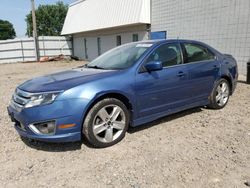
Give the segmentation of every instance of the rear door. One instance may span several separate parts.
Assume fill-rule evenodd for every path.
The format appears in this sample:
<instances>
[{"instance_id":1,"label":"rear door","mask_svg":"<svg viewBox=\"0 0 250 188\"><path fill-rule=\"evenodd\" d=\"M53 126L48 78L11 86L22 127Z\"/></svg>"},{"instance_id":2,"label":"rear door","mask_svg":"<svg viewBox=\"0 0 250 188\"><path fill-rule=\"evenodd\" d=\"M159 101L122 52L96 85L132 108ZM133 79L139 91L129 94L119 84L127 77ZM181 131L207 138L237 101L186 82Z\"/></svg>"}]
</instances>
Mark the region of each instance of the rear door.
<instances>
[{"instance_id":1,"label":"rear door","mask_svg":"<svg viewBox=\"0 0 250 188\"><path fill-rule=\"evenodd\" d=\"M193 103L194 102L208 99L213 88L214 83L218 76L220 68L220 65L214 53L205 46L195 43L181 43L183 52L184 62L187 66L187 68L189 76L190 92Z\"/></svg>"}]
</instances>

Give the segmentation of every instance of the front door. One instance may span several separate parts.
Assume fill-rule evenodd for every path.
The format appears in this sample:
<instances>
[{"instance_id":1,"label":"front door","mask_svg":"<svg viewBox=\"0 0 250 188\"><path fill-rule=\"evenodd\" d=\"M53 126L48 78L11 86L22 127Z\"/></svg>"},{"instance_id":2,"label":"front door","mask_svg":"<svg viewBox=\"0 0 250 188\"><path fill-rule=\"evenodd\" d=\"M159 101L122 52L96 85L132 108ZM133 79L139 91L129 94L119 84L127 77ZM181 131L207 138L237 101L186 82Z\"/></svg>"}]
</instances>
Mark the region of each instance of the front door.
<instances>
[{"instance_id":1,"label":"front door","mask_svg":"<svg viewBox=\"0 0 250 188\"><path fill-rule=\"evenodd\" d=\"M188 89L188 75L186 65L182 64L182 58L180 46L178 43L168 43L160 46L154 51L146 59L144 63L145 64L152 61L161 61L163 65L163 69L162 70L150 72L146 71L141 72L136 74L136 81L135 88L136 92L137 104L139 112L139 117L149 116L156 113L163 113L172 109L180 107L188 101L189 92Z\"/></svg>"}]
</instances>

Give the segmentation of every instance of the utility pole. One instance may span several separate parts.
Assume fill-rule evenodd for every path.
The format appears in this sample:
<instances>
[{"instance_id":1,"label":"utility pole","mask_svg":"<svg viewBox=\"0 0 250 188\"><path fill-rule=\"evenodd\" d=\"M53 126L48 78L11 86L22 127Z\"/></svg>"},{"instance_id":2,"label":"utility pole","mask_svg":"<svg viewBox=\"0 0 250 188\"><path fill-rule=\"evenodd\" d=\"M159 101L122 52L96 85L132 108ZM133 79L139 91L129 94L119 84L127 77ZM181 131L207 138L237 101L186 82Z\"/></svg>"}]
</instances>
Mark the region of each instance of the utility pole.
<instances>
[{"instance_id":1,"label":"utility pole","mask_svg":"<svg viewBox=\"0 0 250 188\"><path fill-rule=\"evenodd\" d=\"M39 45L37 31L36 19L35 10L35 4L34 0L31 0L32 15L33 29L33 35L34 41L35 51L36 61L39 61L40 57L39 50Z\"/></svg>"}]
</instances>

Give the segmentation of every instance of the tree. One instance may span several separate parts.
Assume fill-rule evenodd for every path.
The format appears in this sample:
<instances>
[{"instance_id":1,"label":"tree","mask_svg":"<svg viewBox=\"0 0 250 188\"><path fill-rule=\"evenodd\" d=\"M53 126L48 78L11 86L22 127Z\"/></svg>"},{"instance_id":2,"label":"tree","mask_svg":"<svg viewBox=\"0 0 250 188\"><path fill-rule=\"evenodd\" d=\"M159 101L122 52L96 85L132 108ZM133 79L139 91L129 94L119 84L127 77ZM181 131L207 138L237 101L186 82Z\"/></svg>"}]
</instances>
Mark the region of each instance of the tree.
<instances>
[{"instance_id":1,"label":"tree","mask_svg":"<svg viewBox=\"0 0 250 188\"><path fill-rule=\"evenodd\" d=\"M0 20L0 40L3 40L12 39L16 37L16 34L14 29L13 24L8 21L4 20Z\"/></svg>"},{"instance_id":2,"label":"tree","mask_svg":"<svg viewBox=\"0 0 250 188\"><path fill-rule=\"evenodd\" d=\"M56 36L60 35L68 9L68 5L64 4L64 3L60 1L53 5L39 5L38 10L37 8L35 12L36 14L37 30L38 36ZM31 36L32 36L33 29L32 20L32 13L30 12L26 17L27 28L27 32L26 35Z\"/></svg>"}]
</instances>

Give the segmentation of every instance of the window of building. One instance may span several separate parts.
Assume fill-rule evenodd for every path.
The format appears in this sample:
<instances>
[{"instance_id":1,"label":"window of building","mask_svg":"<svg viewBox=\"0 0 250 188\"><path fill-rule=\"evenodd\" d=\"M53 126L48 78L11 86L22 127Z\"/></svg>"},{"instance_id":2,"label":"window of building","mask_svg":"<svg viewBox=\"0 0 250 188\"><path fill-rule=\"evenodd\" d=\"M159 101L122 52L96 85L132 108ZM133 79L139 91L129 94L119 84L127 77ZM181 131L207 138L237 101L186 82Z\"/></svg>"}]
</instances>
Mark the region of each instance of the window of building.
<instances>
[{"instance_id":1,"label":"window of building","mask_svg":"<svg viewBox=\"0 0 250 188\"><path fill-rule=\"evenodd\" d=\"M197 44L193 44L185 43L184 46L186 52L184 54L184 62L187 63L202 61L206 61L208 60L215 59L214 55L206 48L202 46Z\"/></svg>"},{"instance_id":2,"label":"window of building","mask_svg":"<svg viewBox=\"0 0 250 188\"><path fill-rule=\"evenodd\" d=\"M132 37L132 41L135 42L139 40L138 34L133 34Z\"/></svg>"},{"instance_id":3,"label":"window of building","mask_svg":"<svg viewBox=\"0 0 250 188\"><path fill-rule=\"evenodd\" d=\"M121 36L119 34L117 37L116 35L116 40L117 46L120 46L121 44Z\"/></svg>"},{"instance_id":4,"label":"window of building","mask_svg":"<svg viewBox=\"0 0 250 188\"><path fill-rule=\"evenodd\" d=\"M147 63L153 61L161 61L163 66L163 67L167 67L177 65L182 63L181 53L180 46L177 44L164 44L159 47L153 52L152 53L147 60Z\"/></svg>"},{"instance_id":5,"label":"window of building","mask_svg":"<svg viewBox=\"0 0 250 188\"><path fill-rule=\"evenodd\" d=\"M150 38L151 40L162 39L166 39L167 37L167 32L165 31L158 31L154 32L151 32L150 34Z\"/></svg>"},{"instance_id":6,"label":"window of building","mask_svg":"<svg viewBox=\"0 0 250 188\"><path fill-rule=\"evenodd\" d=\"M85 59L88 59L87 46L87 40L88 39L84 38L84 47L85 55Z\"/></svg>"},{"instance_id":7,"label":"window of building","mask_svg":"<svg viewBox=\"0 0 250 188\"><path fill-rule=\"evenodd\" d=\"M101 54L101 41L100 37L97 38L97 42L98 56L102 55Z\"/></svg>"}]
</instances>

